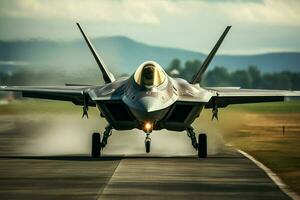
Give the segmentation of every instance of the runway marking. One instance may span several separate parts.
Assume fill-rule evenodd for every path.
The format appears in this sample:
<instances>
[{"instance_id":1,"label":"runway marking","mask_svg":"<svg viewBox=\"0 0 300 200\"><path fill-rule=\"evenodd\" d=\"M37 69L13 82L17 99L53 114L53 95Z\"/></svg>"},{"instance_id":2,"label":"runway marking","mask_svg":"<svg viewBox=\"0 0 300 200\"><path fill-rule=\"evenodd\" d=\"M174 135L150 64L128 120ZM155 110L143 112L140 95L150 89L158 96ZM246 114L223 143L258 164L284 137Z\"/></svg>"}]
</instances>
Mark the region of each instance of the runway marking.
<instances>
[{"instance_id":1,"label":"runway marking","mask_svg":"<svg viewBox=\"0 0 300 200\"><path fill-rule=\"evenodd\" d=\"M123 159L121 159L116 166L111 176L104 187L102 189L101 187L99 191L98 191L96 199L97 199L97 200L101 198L101 196L103 193L106 187L107 187L115 173L122 160Z\"/></svg>"},{"instance_id":2,"label":"runway marking","mask_svg":"<svg viewBox=\"0 0 300 200\"><path fill-rule=\"evenodd\" d=\"M108 180L106 185L105 186L102 190L99 190L99 192L97 196L97 200L100 200L103 193L106 193L104 192L109 185L116 172L119 167L119 166L123 160L124 159L121 159L118 164L114 170L113 174L112 175L109 180Z\"/></svg>"},{"instance_id":3,"label":"runway marking","mask_svg":"<svg viewBox=\"0 0 300 200\"><path fill-rule=\"evenodd\" d=\"M243 151L239 149L237 149L237 151L250 160L266 173L270 178L280 189L283 192L291 198L291 199L296 200L300 200L300 196L296 193L290 189L290 187L283 182L281 178L276 175L272 170L259 161L254 158L254 157Z\"/></svg>"}]
</instances>

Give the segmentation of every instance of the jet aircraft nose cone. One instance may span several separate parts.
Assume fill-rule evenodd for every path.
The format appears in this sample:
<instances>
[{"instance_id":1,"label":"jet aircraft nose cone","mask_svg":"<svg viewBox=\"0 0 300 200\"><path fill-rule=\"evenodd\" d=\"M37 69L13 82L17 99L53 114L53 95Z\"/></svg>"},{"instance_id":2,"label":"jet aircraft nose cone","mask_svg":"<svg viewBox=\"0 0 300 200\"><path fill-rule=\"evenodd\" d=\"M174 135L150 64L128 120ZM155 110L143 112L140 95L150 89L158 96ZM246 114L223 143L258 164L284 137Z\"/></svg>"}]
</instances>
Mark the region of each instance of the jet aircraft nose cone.
<instances>
[{"instance_id":1,"label":"jet aircraft nose cone","mask_svg":"<svg viewBox=\"0 0 300 200\"><path fill-rule=\"evenodd\" d=\"M141 98L139 102L140 106L141 109L147 112L151 112L156 110L158 109L161 102L157 99L159 98L149 97L144 97L142 98Z\"/></svg>"}]
</instances>

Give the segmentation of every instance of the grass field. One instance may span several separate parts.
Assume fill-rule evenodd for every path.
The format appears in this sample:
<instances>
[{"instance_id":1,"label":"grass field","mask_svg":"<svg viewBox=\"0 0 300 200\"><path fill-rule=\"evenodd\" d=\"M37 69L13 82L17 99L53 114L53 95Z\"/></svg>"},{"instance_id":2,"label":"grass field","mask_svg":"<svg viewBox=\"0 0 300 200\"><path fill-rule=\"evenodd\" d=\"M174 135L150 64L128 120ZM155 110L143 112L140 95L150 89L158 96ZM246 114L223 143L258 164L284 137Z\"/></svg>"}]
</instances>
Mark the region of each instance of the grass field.
<instances>
[{"instance_id":1,"label":"grass field","mask_svg":"<svg viewBox=\"0 0 300 200\"><path fill-rule=\"evenodd\" d=\"M236 147L245 151L263 163L275 172L296 192L300 194L300 101L292 101L290 102L285 102L242 105L228 107L228 109L220 112L224 113L222 118L220 119L219 128L224 129L223 136L226 142L231 144ZM233 128L227 125L234 123ZM283 131L283 126L285 127Z\"/></svg>"},{"instance_id":2,"label":"grass field","mask_svg":"<svg viewBox=\"0 0 300 200\"><path fill-rule=\"evenodd\" d=\"M47 101L49 100L27 100L23 101L16 101L12 103L8 104L0 105L0 115L8 115L15 114L13 115L24 114L41 114L46 113L57 114L61 113L78 114L76 113L81 114L82 112L82 107L80 106L75 106L73 103L69 102ZM89 114L94 115L99 115L98 110L94 107L89 107Z\"/></svg>"},{"instance_id":3,"label":"grass field","mask_svg":"<svg viewBox=\"0 0 300 200\"><path fill-rule=\"evenodd\" d=\"M232 105L228 108L230 108L233 110L243 111L255 113L300 113L300 101L287 101L285 102L281 102L261 103L252 104L236 105Z\"/></svg>"},{"instance_id":4,"label":"grass field","mask_svg":"<svg viewBox=\"0 0 300 200\"><path fill-rule=\"evenodd\" d=\"M283 102L269 103L230 106L225 109L220 109L219 114L220 119L218 122L210 120L211 114L211 110L204 110L199 119L195 121L194 126L205 130L212 126L219 130L226 143L229 143L240 149L244 150L266 165L279 175L293 190L300 194L300 101ZM46 114L48 113L55 114L65 113L81 115L82 111L81 107L75 106L71 103L61 103L48 101L29 100L31 101L23 101L5 105L0 105L0 115ZM90 108L89 113L91 117L100 115L96 108ZM283 134L283 126L285 126L285 131Z\"/></svg>"}]
</instances>

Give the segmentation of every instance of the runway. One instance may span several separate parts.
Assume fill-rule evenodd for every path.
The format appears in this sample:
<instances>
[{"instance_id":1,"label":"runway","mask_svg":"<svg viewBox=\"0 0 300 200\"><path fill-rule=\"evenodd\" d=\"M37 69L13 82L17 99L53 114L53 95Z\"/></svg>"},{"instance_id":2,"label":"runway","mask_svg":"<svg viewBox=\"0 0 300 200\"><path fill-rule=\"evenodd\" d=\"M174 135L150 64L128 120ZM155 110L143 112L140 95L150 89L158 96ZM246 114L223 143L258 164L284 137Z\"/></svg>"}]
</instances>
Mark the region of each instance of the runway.
<instances>
[{"instance_id":1,"label":"runway","mask_svg":"<svg viewBox=\"0 0 300 200\"><path fill-rule=\"evenodd\" d=\"M195 157L171 157L167 158L153 157L143 157L139 156L135 157L104 157L100 159L91 159L87 156L41 157L29 157L23 156L17 157L11 156L7 157L3 156L0 159L0 195L1 199L125 199L129 198L136 199L251 199L289 199L286 195L282 193L274 183L268 178L266 174L250 161L233 150L229 150L226 153L200 160Z\"/></svg>"},{"instance_id":2,"label":"runway","mask_svg":"<svg viewBox=\"0 0 300 200\"><path fill-rule=\"evenodd\" d=\"M26 136L19 133L8 123L3 122L0 131L0 199L289 199L269 178L269 177L252 162L230 147L226 147L219 153L200 160L194 155L181 157L162 157L150 154L134 155L106 155L99 159L92 159L87 155L32 156L19 154L14 150L16 145L21 145Z\"/></svg>"}]
</instances>

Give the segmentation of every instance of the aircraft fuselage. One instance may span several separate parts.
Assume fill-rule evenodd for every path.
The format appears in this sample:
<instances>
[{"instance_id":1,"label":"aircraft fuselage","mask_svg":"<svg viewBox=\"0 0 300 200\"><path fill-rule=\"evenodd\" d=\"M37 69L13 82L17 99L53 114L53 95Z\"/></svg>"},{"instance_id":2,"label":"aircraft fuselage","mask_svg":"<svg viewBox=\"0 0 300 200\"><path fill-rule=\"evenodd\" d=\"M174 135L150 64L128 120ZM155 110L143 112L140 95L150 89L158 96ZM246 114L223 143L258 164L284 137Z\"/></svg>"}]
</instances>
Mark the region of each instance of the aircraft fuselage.
<instances>
[{"instance_id":1,"label":"aircraft fuselage","mask_svg":"<svg viewBox=\"0 0 300 200\"><path fill-rule=\"evenodd\" d=\"M189 127L194 120L198 117L204 105L210 97L208 92L200 87L198 84L191 84L184 80L179 78L172 78L163 71L165 77L159 85L147 85L139 84L134 75L126 79L109 84L108 86L100 91L95 90L95 94L100 95L108 93L112 93L112 98L108 101L98 101L97 104L102 114L115 129L120 130L124 130L136 128L143 130L147 132L154 130L166 129L171 130L182 131ZM140 65L143 67L151 64L158 65L153 62L149 61ZM114 96L122 95L122 100L113 101ZM151 124L151 130L145 129L147 124ZM199 101L199 97L203 96L203 102ZM197 97L197 101L193 101L194 97Z\"/></svg>"}]
</instances>

